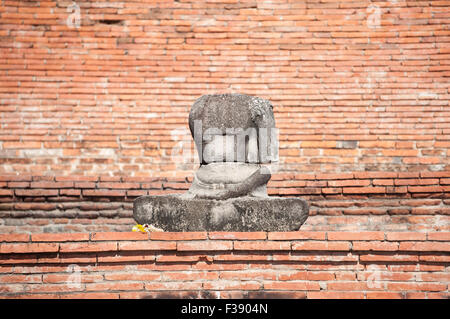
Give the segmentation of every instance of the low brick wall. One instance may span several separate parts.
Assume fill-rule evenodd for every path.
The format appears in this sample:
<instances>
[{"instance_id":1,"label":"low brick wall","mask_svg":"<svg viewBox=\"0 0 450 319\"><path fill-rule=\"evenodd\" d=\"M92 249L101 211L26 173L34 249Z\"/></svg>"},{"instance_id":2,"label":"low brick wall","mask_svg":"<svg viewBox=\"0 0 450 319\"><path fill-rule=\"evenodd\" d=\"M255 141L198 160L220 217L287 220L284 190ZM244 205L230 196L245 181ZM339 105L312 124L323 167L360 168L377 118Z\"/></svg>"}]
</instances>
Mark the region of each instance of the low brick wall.
<instances>
[{"instance_id":1,"label":"low brick wall","mask_svg":"<svg viewBox=\"0 0 450 319\"><path fill-rule=\"evenodd\" d=\"M450 231L450 171L438 172L423 171L425 172L373 172L297 174L274 174L268 186L268 191L271 196L299 196L307 200L310 205L310 216L301 230L317 231ZM129 231L135 223L132 217L133 200L142 195L153 195L185 192L190 186L190 178L164 177L166 178L105 176L56 176L0 175L0 233L49 233Z\"/></svg>"},{"instance_id":2,"label":"low brick wall","mask_svg":"<svg viewBox=\"0 0 450 319\"><path fill-rule=\"evenodd\" d=\"M0 298L245 298L449 298L450 232L300 232L269 232L234 233L224 232L158 233L147 234L127 232L68 233L38 234L0 234Z\"/></svg>"}]
</instances>

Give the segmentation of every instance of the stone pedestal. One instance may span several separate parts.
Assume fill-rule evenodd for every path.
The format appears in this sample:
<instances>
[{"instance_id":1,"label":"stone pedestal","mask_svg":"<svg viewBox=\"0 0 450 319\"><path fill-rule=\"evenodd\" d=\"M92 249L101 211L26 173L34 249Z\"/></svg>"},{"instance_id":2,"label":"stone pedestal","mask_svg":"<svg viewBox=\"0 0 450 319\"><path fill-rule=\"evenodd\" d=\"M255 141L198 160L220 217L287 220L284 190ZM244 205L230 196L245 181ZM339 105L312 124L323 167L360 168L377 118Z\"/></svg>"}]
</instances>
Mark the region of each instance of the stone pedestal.
<instances>
[{"instance_id":1,"label":"stone pedestal","mask_svg":"<svg viewBox=\"0 0 450 319\"><path fill-rule=\"evenodd\" d=\"M198 199L183 198L183 195L142 196L135 200L133 215L135 220L141 224L150 224L165 231L243 231L297 231L308 217L309 209L307 202L299 198L267 197L268 198L245 197L234 198L226 200Z\"/></svg>"}]
</instances>

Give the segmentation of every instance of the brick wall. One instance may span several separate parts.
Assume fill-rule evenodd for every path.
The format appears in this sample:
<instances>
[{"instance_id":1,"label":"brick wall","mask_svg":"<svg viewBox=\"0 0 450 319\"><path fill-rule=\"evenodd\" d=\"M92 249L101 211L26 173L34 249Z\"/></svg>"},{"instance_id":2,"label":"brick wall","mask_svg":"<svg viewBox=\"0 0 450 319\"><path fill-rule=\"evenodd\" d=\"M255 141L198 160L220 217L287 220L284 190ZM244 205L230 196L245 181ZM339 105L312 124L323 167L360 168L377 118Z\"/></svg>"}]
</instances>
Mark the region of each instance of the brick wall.
<instances>
[{"instance_id":1,"label":"brick wall","mask_svg":"<svg viewBox=\"0 0 450 319\"><path fill-rule=\"evenodd\" d=\"M0 173L24 173L34 175L86 175L183 177L187 174L174 161L176 150L191 139L187 131L187 114L194 100L203 94L223 92L240 92L263 97L272 101L280 134L281 171L306 172L411 171L449 171L450 140L449 83L449 5L447 1L301 1L170 1L106 1L2 1L0 8L0 115ZM184 169L190 173L195 165L190 163Z\"/></svg>"},{"instance_id":2,"label":"brick wall","mask_svg":"<svg viewBox=\"0 0 450 319\"><path fill-rule=\"evenodd\" d=\"M263 297L448 298L448 246L450 226L450 173L449 44L450 6L448 1L282 1L227 0L219 1L10 1L0 2L0 226L0 297L218 297ZM183 192L188 188L197 165L186 118L194 100L204 94L234 92L260 96L272 101L280 137L280 161L268 186L270 195L303 197L311 204L311 215L299 233L272 233L224 234L211 233L159 234L144 235L124 233L133 227L132 202L139 195ZM73 278L81 278L81 284L73 285ZM132 270L133 281L125 277Z\"/></svg>"},{"instance_id":3,"label":"brick wall","mask_svg":"<svg viewBox=\"0 0 450 319\"><path fill-rule=\"evenodd\" d=\"M361 172L357 173L323 174L275 174L269 184L269 194L281 196L300 196L308 200L311 214L301 230L337 230L350 231L367 230L408 231L450 231L450 172ZM190 184L190 179L181 178L175 181L167 179L142 177L74 176L61 176L1 175L0 182L2 186L0 200L0 233L81 232L104 231L130 231L135 222L132 217L132 201L140 195L185 192Z\"/></svg>"},{"instance_id":4,"label":"brick wall","mask_svg":"<svg viewBox=\"0 0 450 319\"><path fill-rule=\"evenodd\" d=\"M306 197L312 204L312 215L304 227L309 230L448 230L450 174L449 49L449 3L445 1L278 1L160 1L1 1L0 9L0 232L59 232L129 230L132 225L130 202L139 195L181 192L187 189L197 166L193 144L187 128L187 115L194 100L203 94L237 92L260 96L272 101L280 137L280 162L269 185L270 195Z\"/></svg>"},{"instance_id":5,"label":"brick wall","mask_svg":"<svg viewBox=\"0 0 450 319\"><path fill-rule=\"evenodd\" d=\"M112 233L28 234L0 235L0 298L248 298L420 298L449 298L449 232L343 232L223 233L219 232L207 233Z\"/></svg>"}]
</instances>

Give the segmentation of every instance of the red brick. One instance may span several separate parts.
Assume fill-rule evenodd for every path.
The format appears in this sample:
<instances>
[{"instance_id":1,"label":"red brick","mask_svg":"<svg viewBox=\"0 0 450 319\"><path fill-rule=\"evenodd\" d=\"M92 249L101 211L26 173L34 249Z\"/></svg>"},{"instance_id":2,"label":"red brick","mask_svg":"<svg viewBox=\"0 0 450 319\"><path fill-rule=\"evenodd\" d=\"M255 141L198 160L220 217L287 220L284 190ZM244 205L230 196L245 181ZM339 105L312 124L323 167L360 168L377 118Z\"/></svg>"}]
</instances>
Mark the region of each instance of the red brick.
<instances>
[{"instance_id":1,"label":"red brick","mask_svg":"<svg viewBox=\"0 0 450 319\"><path fill-rule=\"evenodd\" d=\"M32 176L31 175L21 174L19 175L0 175L0 181L6 181L25 182L23 181L28 182L32 180Z\"/></svg>"},{"instance_id":2,"label":"red brick","mask_svg":"<svg viewBox=\"0 0 450 319\"><path fill-rule=\"evenodd\" d=\"M366 293L366 298L369 299L403 299L403 296L401 292L385 292L373 291L369 291L367 292Z\"/></svg>"},{"instance_id":3,"label":"red brick","mask_svg":"<svg viewBox=\"0 0 450 319\"><path fill-rule=\"evenodd\" d=\"M382 179L393 178L397 178L398 174L394 172L355 172L354 174L355 178L360 179Z\"/></svg>"},{"instance_id":4,"label":"red brick","mask_svg":"<svg viewBox=\"0 0 450 319\"><path fill-rule=\"evenodd\" d=\"M62 182L44 181L40 181L38 182L31 182L30 187L33 188L45 188L43 189L50 188L56 189L65 188L71 188L75 185L74 184L73 182Z\"/></svg>"},{"instance_id":5,"label":"red brick","mask_svg":"<svg viewBox=\"0 0 450 319\"><path fill-rule=\"evenodd\" d=\"M267 232L209 232L208 234L208 238L214 240L222 240L220 239L227 240L265 240L267 236ZM203 238L199 238L197 239L201 239Z\"/></svg>"},{"instance_id":6,"label":"red brick","mask_svg":"<svg viewBox=\"0 0 450 319\"><path fill-rule=\"evenodd\" d=\"M307 273L307 280L314 281L326 281L335 280L335 273L333 272L329 272L321 271L317 272L309 271Z\"/></svg>"},{"instance_id":7,"label":"red brick","mask_svg":"<svg viewBox=\"0 0 450 319\"><path fill-rule=\"evenodd\" d=\"M118 250L121 251L148 251L148 250L152 251L173 250L177 249L177 243L175 242L159 241L140 241L136 242L132 241L124 241L118 243Z\"/></svg>"},{"instance_id":8,"label":"red brick","mask_svg":"<svg viewBox=\"0 0 450 319\"><path fill-rule=\"evenodd\" d=\"M58 194L58 190L56 189L16 189L15 192L16 196L33 196L31 197L40 196L57 196Z\"/></svg>"},{"instance_id":9,"label":"red brick","mask_svg":"<svg viewBox=\"0 0 450 319\"><path fill-rule=\"evenodd\" d=\"M73 278L74 269L78 269L77 268L73 268L69 266L67 266L66 271L66 273L54 274L44 274L42 278L42 282L45 283L66 283ZM87 283L98 282L103 280L103 275L101 274L87 274L83 273L80 269L80 283Z\"/></svg>"},{"instance_id":10,"label":"red brick","mask_svg":"<svg viewBox=\"0 0 450 319\"><path fill-rule=\"evenodd\" d=\"M60 195L65 196L77 196L77 197L81 195L81 190L77 189L60 189L59 192Z\"/></svg>"},{"instance_id":11,"label":"red brick","mask_svg":"<svg viewBox=\"0 0 450 319\"><path fill-rule=\"evenodd\" d=\"M235 241L234 244L234 250L248 250L252 251L257 250L255 251L276 250L290 250L291 248L291 242L279 241Z\"/></svg>"},{"instance_id":12,"label":"red brick","mask_svg":"<svg viewBox=\"0 0 450 319\"><path fill-rule=\"evenodd\" d=\"M303 280L308 280L308 272L306 271L294 271L296 272L285 273L287 274L280 273L278 276L278 280L283 281Z\"/></svg>"},{"instance_id":13,"label":"red brick","mask_svg":"<svg viewBox=\"0 0 450 319\"><path fill-rule=\"evenodd\" d=\"M112 272L114 273L105 273L104 278L105 280L112 281L158 281L161 279L161 275L163 275L159 272L155 272L135 273L131 274L127 272L122 272L116 273ZM186 274L185 273L184 278L185 279L186 278Z\"/></svg>"},{"instance_id":14,"label":"red brick","mask_svg":"<svg viewBox=\"0 0 450 319\"><path fill-rule=\"evenodd\" d=\"M428 283L406 282L388 282L387 285L387 289L393 291L403 291L401 292L408 291L443 291L447 288L445 284L437 283Z\"/></svg>"},{"instance_id":15,"label":"red brick","mask_svg":"<svg viewBox=\"0 0 450 319\"><path fill-rule=\"evenodd\" d=\"M336 291L308 291L307 296L308 299L363 299L364 297L364 293L362 292Z\"/></svg>"},{"instance_id":16,"label":"red brick","mask_svg":"<svg viewBox=\"0 0 450 319\"><path fill-rule=\"evenodd\" d=\"M367 282L353 281L340 281L338 282L327 282L327 290L332 291L336 290L339 291L359 291L368 290L368 287Z\"/></svg>"},{"instance_id":17,"label":"red brick","mask_svg":"<svg viewBox=\"0 0 450 319\"><path fill-rule=\"evenodd\" d=\"M318 282L301 281L295 282L297 281L283 282L278 281L274 282L270 282L264 283L264 290L291 290L298 291L296 290L305 291L309 291L320 290L320 286Z\"/></svg>"},{"instance_id":18,"label":"red brick","mask_svg":"<svg viewBox=\"0 0 450 319\"><path fill-rule=\"evenodd\" d=\"M372 253L367 253L359 252L359 258L361 262L418 262L419 260L418 256L416 255L409 255L411 254L405 255L399 254L397 253L393 255L394 254L384 254L383 251L379 254L378 255L376 251Z\"/></svg>"},{"instance_id":19,"label":"red brick","mask_svg":"<svg viewBox=\"0 0 450 319\"><path fill-rule=\"evenodd\" d=\"M153 240L166 240L170 241L175 240L200 240L207 239L207 233L205 232L153 232L151 233L150 234L150 239Z\"/></svg>"},{"instance_id":20,"label":"red brick","mask_svg":"<svg viewBox=\"0 0 450 319\"><path fill-rule=\"evenodd\" d=\"M437 193L444 192L444 189L446 189L442 186L408 186L408 191L412 193Z\"/></svg>"},{"instance_id":21,"label":"red brick","mask_svg":"<svg viewBox=\"0 0 450 319\"><path fill-rule=\"evenodd\" d=\"M138 183L122 182L124 183L116 182L118 183L106 182L101 182L97 184L99 188L104 189L136 189L140 188L140 184Z\"/></svg>"},{"instance_id":22,"label":"red brick","mask_svg":"<svg viewBox=\"0 0 450 319\"><path fill-rule=\"evenodd\" d=\"M194 291L203 289L203 283L201 282L190 282L182 281L174 282L176 281L172 281L170 282L145 282L145 290L150 291L154 290L158 291L171 290L176 290L174 291L181 290L194 290Z\"/></svg>"},{"instance_id":23,"label":"red brick","mask_svg":"<svg viewBox=\"0 0 450 319\"><path fill-rule=\"evenodd\" d=\"M341 173L337 174L331 173L323 173L319 174L316 174L316 179L323 180L338 180L347 179L351 179L355 176L351 173Z\"/></svg>"},{"instance_id":24,"label":"red brick","mask_svg":"<svg viewBox=\"0 0 450 319\"><path fill-rule=\"evenodd\" d=\"M77 285L57 284L42 284L38 285L29 285L29 289L27 292L28 294L41 293L56 293L58 294L76 291L82 291L83 289L83 285Z\"/></svg>"},{"instance_id":25,"label":"red brick","mask_svg":"<svg viewBox=\"0 0 450 319\"><path fill-rule=\"evenodd\" d=\"M92 190L88 189L83 189L82 192L83 196L102 196L106 197L123 196L127 195L125 190L118 190L98 189Z\"/></svg>"},{"instance_id":26,"label":"red brick","mask_svg":"<svg viewBox=\"0 0 450 319\"><path fill-rule=\"evenodd\" d=\"M395 251L399 250L399 246L397 242L393 242L371 241L353 241L352 246L352 250L355 251Z\"/></svg>"},{"instance_id":27,"label":"red brick","mask_svg":"<svg viewBox=\"0 0 450 319\"><path fill-rule=\"evenodd\" d=\"M7 184L9 188L27 188L31 185L30 184L29 182L8 182L8 184Z\"/></svg>"},{"instance_id":28,"label":"red brick","mask_svg":"<svg viewBox=\"0 0 450 319\"><path fill-rule=\"evenodd\" d=\"M424 233L412 232L390 232L386 234L386 238L389 241L409 241L426 240L428 234Z\"/></svg>"},{"instance_id":29,"label":"red brick","mask_svg":"<svg viewBox=\"0 0 450 319\"><path fill-rule=\"evenodd\" d=\"M448 243L440 242L432 242L429 241L425 242L401 242L399 248L399 250L404 251L423 251L432 252L430 251L446 252L450 251L450 246Z\"/></svg>"},{"instance_id":30,"label":"red brick","mask_svg":"<svg viewBox=\"0 0 450 319\"><path fill-rule=\"evenodd\" d=\"M0 189L0 196L13 196L14 193L13 190L7 189Z\"/></svg>"},{"instance_id":31,"label":"red brick","mask_svg":"<svg viewBox=\"0 0 450 319\"><path fill-rule=\"evenodd\" d=\"M332 181L328 181L328 186L333 187L339 187L358 186L369 186L370 184L370 180L359 180L356 179L352 180L342 180Z\"/></svg>"},{"instance_id":32,"label":"red brick","mask_svg":"<svg viewBox=\"0 0 450 319\"><path fill-rule=\"evenodd\" d=\"M109 254L105 255L101 254L97 257L97 260L94 259L94 262L105 263L109 263L128 264L136 262L152 262L156 259L155 255L147 254L148 253L132 254L127 254L125 253L124 255L118 254L113 255Z\"/></svg>"},{"instance_id":33,"label":"red brick","mask_svg":"<svg viewBox=\"0 0 450 319\"><path fill-rule=\"evenodd\" d=\"M437 179L396 179L395 181L394 179L395 185L437 185L439 184L439 180Z\"/></svg>"},{"instance_id":34,"label":"red brick","mask_svg":"<svg viewBox=\"0 0 450 319\"><path fill-rule=\"evenodd\" d=\"M59 248L58 243L0 243L0 253L4 254L7 253L44 253L48 252L50 253L54 252L58 252Z\"/></svg>"},{"instance_id":35,"label":"red brick","mask_svg":"<svg viewBox=\"0 0 450 319\"><path fill-rule=\"evenodd\" d=\"M3 148L6 149L38 149L42 147L42 143L40 142L34 142L31 141L27 142L4 142L3 144Z\"/></svg>"},{"instance_id":36,"label":"red brick","mask_svg":"<svg viewBox=\"0 0 450 319\"><path fill-rule=\"evenodd\" d=\"M384 240L384 232L327 232L327 239L330 240L363 240L367 241L378 240Z\"/></svg>"},{"instance_id":37,"label":"red brick","mask_svg":"<svg viewBox=\"0 0 450 319\"><path fill-rule=\"evenodd\" d=\"M429 171L423 171L425 172L420 172L420 176L423 178L432 178L437 177L435 178L444 177L450 177L450 171L439 171L435 172Z\"/></svg>"},{"instance_id":38,"label":"red brick","mask_svg":"<svg viewBox=\"0 0 450 319\"><path fill-rule=\"evenodd\" d=\"M40 234L32 234L30 239L34 242L56 242L77 241L88 241L89 239L89 234L87 233L65 233L61 234L57 233L44 233Z\"/></svg>"},{"instance_id":39,"label":"red brick","mask_svg":"<svg viewBox=\"0 0 450 319\"><path fill-rule=\"evenodd\" d=\"M219 273L217 272L197 271L195 272L190 272L188 273L192 276L188 279L191 280L197 281L200 280L215 280L219 279ZM167 279L173 281L182 281L186 280L186 277L187 273L182 271L175 271L171 272L167 271L163 273L164 280L165 279ZM222 273L228 275L226 279L234 278L232 274L239 274L241 275L237 278L242 278L242 275L246 273L244 272L240 272L228 271Z\"/></svg>"},{"instance_id":40,"label":"red brick","mask_svg":"<svg viewBox=\"0 0 450 319\"><path fill-rule=\"evenodd\" d=\"M294 232L269 232L268 235L268 240L310 240L308 239L317 240L325 240L325 232L317 232L298 231Z\"/></svg>"},{"instance_id":41,"label":"red brick","mask_svg":"<svg viewBox=\"0 0 450 319\"><path fill-rule=\"evenodd\" d=\"M41 203L37 202L35 203L31 202L31 203L20 202L14 204L14 209L17 210L43 210L48 211L53 210L57 208L57 205L52 203Z\"/></svg>"},{"instance_id":42,"label":"red brick","mask_svg":"<svg viewBox=\"0 0 450 319\"><path fill-rule=\"evenodd\" d=\"M304 141L302 142L301 143L301 148L331 148L336 147L336 142L332 141ZM316 174L316 178L318 179L322 179L320 178L318 178Z\"/></svg>"},{"instance_id":43,"label":"red brick","mask_svg":"<svg viewBox=\"0 0 450 319\"><path fill-rule=\"evenodd\" d=\"M373 185L376 186L393 186L394 184L394 180L390 179L374 179L372 182Z\"/></svg>"},{"instance_id":44,"label":"red brick","mask_svg":"<svg viewBox=\"0 0 450 319\"><path fill-rule=\"evenodd\" d=\"M24 275L18 274L9 274L6 276L0 276L0 283L4 284L11 283L21 283L25 284L30 283L42 283L42 275L38 274L31 275L31 274Z\"/></svg>"},{"instance_id":45,"label":"red brick","mask_svg":"<svg viewBox=\"0 0 450 319\"><path fill-rule=\"evenodd\" d=\"M179 251L215 251L232 250L233 248L233 242L231 241L220 241L217 240L213 241L191 241L189 242L185 241L181 241L176 243L176 249Z\"/></svg>"},{"instance_id":46,"label":"red brick","mask_svg":"<svg viewBox=\"0 0 450 319\"><path fill-rule=\"evenodd\" d=\"M346 241L323 242L317 241L307 241L303 242L293 242L292 245L292 250L300 250L313 251L318 250L343 251L349 251L350 249L350 243Z\"/></svg>"},{"instance_id":47,"label":"red brick","mask_svg":"<svg viewBox=\"0 0 450 319\"><path fill-rule=\"evenodd\" d=\"M383 187L344 187L343 189L343 193L346 194L370 194L385 193L386 191L387 190Z\"/></svg>"},{"instance_id":48,"label":"red brick","mask_svg":"<svg viewBox=\"0 0 450 319\"><path fill-rule=\"evenodd\" d=\"M245 291L250 290L260 290L262 285L260 282L254 281L241 281L243 280L235 281L224 281L220 280L218 281L210 281L206 282L203 284L203 288L209 290L241 290Z\"/></svg>"},{"instance_id":49,"label":"red brick","mask_svg":"<svg viewBox=\"0 0 450 319\"><path fill-rule=\"evenodd\" d=\"M30 235L26 234L0 234L0 242L28 242L30 239Z\"/></svg>"},{"instance_id":50,"label":"red brick","mask_svg":"<svg viewBox=\"0 0 450 319\"><path fill-rule=\"evenodd\" d=\"M149 238L149 234L147 233L135 232L97 232L91 234L91 240L94 241L111 241L132 240L148 240Z\"/></svg>"},{"instance_id":51,"label":"red brick","mask_svg":"<svg viewBox=\"0 0 450 319\"><path fill-rule=\"evenodd\" d=\"M60 294L56 296L62 299L117 299L122 298L122 291L119 295L119 293L112 293L103 291L101 292L84 292L80 293ZM43 297L46 299L53 298L51 297Z\"/></svg>"},{"instance_id":52,"label":"red brick","mask_svg":"<svg viewBox=\"0 0 450 319\"><path fill-rule=\"evenodd\" d=\"M427 234L427 236L428 240L439 241L450 241L450 232L431 232Z\"/></svg>"},{"instance_id":53,"label":"red brick","mask_svg":"<svg viewBox=\"0 0 450 319\"><path fill-rule=\"evenodd\" d=\"M113 251L117 251L117 243L115 242L96 243L88 242L83 242L81 243L61 243L60 246L60 252L63 253L87 252L98 252Z\"/></svg>"},{"instance_id":54,"label":"red brick","mask_svg":"<svg viewBox=\"0 0 450 319\"><path fill-rule=\"evenodd\" d=\"M105 282L103 283L87 283L86 286L86 291L98 291L102 292L106 291L111 292L116 291L139 290L143 290L144 288L144 283L140 283L120 282Z\"/></svg>"}]
</instances>

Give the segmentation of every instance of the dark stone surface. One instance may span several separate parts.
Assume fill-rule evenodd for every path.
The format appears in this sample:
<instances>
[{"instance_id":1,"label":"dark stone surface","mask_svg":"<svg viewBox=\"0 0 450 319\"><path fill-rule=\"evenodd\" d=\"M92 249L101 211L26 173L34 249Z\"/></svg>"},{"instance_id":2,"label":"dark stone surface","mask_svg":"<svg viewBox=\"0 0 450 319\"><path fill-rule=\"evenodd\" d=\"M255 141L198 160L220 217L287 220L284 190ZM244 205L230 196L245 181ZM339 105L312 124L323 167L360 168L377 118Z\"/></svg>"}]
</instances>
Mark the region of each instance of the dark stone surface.
<instances>
[{"instance_id":1,"label":"dark stone surface","mask_svg":"<svg viewBox=\"0 0 450 319\"><path fill-rule=\"evenodd\" d=\"M309 209L307 202L299 198L269 197L265 198L249 197L242 197L225 200L197 199L187 199L180 195L146 196L140 197L134 201L134 219L141 224L147 223L167 231L294 231L298 230L308 217Z\"/></svg>"}]
</instances>

